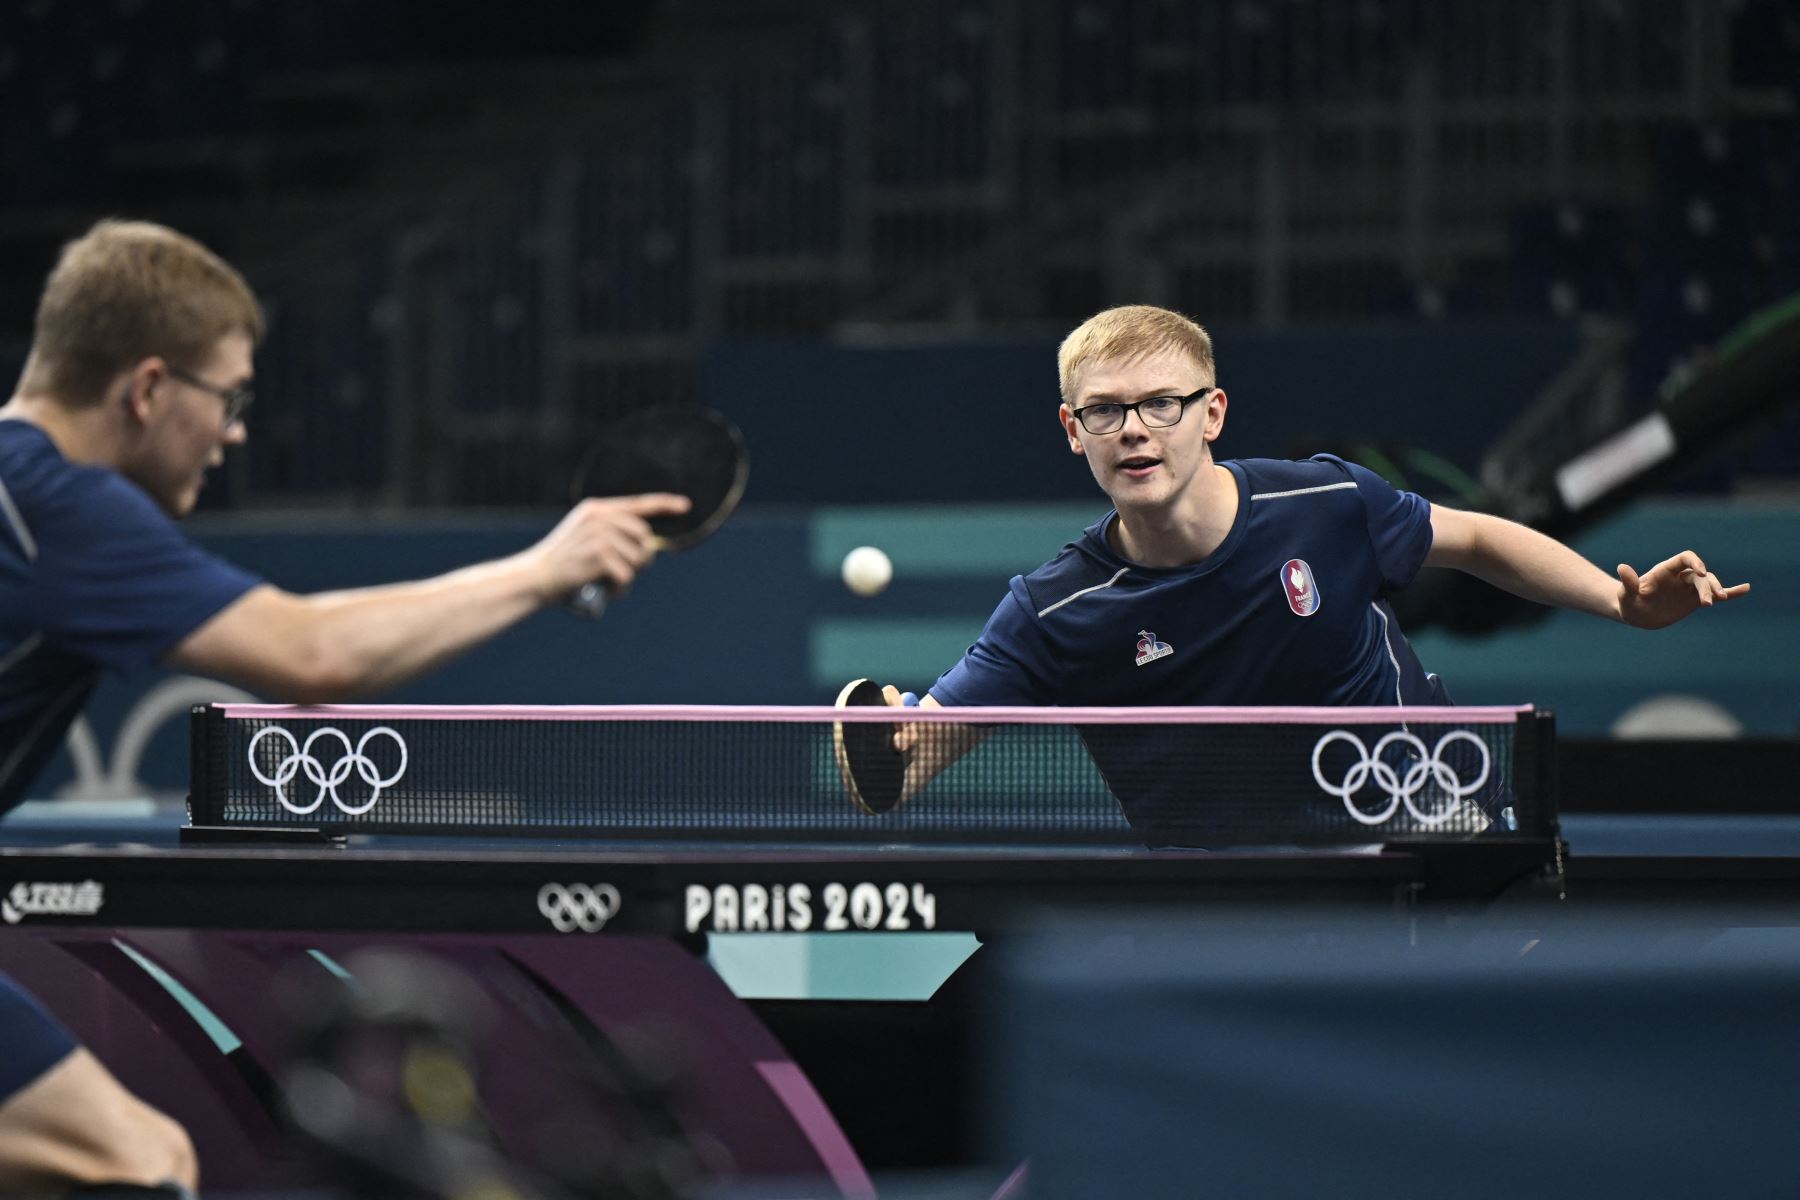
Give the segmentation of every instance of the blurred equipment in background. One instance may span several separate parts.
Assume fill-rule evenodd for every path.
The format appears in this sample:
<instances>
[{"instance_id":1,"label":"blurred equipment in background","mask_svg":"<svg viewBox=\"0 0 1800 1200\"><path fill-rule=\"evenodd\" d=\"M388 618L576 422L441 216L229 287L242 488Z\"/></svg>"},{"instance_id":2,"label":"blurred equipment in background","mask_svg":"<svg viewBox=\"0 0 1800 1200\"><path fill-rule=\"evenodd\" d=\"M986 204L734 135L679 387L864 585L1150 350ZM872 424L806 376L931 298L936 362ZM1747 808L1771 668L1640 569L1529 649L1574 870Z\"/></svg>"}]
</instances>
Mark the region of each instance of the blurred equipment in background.
<instances>
[{"instance_id":1,"label":"blurred equipment in background","mask_svg":"<svg viewBox=\"0 0 1800 1200\"><path fill-rule=\"evenodd\" d=\"M1629 394L1643 396L1675 359L1800 285L1800 211L1794 170L1800 29L1789 0L1480 3L1475 0L906 0L660 0L575 8L536 0L519 10L410 0L322 0L300 5L191 0L172 21L159 5L38 0L0 7L0 138L9 163L0 202L0 364L28 323L36 286L59 241L103 213L142 214L194 233L239 263L271 304L271 335L257 366L269 406L208 504L423 507L552 503L562 467L608 416L662 400L722 406L760 446L780 443L809 419L778 403L740 412L706 372L717 349L752 338L894 346L1020 344L1019 365L995 387L966 364L934 384L1001 409L1041 397L1034 339L1115 301L1166 304L1220 329L1269 332L1379 322L1449 330L1471 321L1502 342L1522 327L1607 317L1637 328ZM1471 373L1389 402L1511 410L1521 401L1503 381ZM917 500L1015 500L936 479L909 463ZM836 379L831 419L876 414L853 379ZM1341 436L1370 437L1347 403ZM1340 381L1319 361L1310 389Z\"/></svg>"},{"instance_id":2,"label":"blurred equipment in background","mask_svg":"<svg viewBox=\"0 0 1800 1200\"><path fill-rule=\"evenodd\" d=\"M1498 514L1567 541L1640 495L1702 467L1729 449L1742 446L1800 408L1800 298L1799 294L1751 317L1699 357L1667 376L1648 412L1636 416L1620 411L1617 355L1622 348L1609 328L1485 456L1478 485L1425 451L1407 448L1349 446L1343 452L1394 481L1439 501ZM1395 611L1408 630L1440 625L1454 632L1474 634L1540 619L1552 610L1525 602L1459 572L1431 572L1393 599Z\"/></svg>"},{"instance_id":3,"label":"blurred equipment in background","mask_svg":"<svg viewBox=\"0 0 1800 1200\"><path fill-rule=\"evenodd\" d=\"M694 1195L711 1174L706 1148L685 1133L671 1106L683 1074L669 1044L649 1034L629 1047L609 1039L571 1013L551 1011L541 996L506 1008L509 1020L528 1012L563 1051L540 1082L554 1114L536 1134L537 1156L529 1161L507 1151L489 1118L481 1081L481 1058L498 1016L478 982L449 961L420 951L369 948L345 959L342 976L312 970L290 977L282 998L295 1038L295 1051L276 1079L281 1101L301 1149L323 1183L368 1200L667 1200Z\"/></svg>"}]
</instances>

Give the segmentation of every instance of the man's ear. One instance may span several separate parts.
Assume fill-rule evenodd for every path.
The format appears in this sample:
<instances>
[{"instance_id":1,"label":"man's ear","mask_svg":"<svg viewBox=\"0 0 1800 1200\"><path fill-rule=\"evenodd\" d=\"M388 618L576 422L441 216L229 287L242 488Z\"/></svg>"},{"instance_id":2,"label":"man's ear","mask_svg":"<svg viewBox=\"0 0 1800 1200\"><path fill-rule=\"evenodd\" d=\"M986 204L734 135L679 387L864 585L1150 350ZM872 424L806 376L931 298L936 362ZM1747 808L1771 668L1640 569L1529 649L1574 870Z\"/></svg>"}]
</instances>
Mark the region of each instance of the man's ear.
<instances>
[{"instance_id":1,"label":"man's ear","mask_svg":"<svg viewBox=\"0 0 1800 1200\"><path fill-rule=\"evenodd\" d=\"M167 374L166 363L160 357L152 356L139 361L124 377L121 401L126 411L140 424L148 424L154 403L153 393L156 386Z\"/></svg>"},{"instance_id":2,"label":"man's ear","mask_svg":"<svg viewBox=\"0 0 1800 1200\"><path fill-rule=\"evenodd\" d=\"M1079 422L1066 402L1059 405L1058 415L1068 441L1071 452L1079 456L1085 456L1085 450L1079 438Z\"/></svg>"},{"instance_id":3,"label":"man's ear","mask_svg":"<svg viewBox=\"0 0 1800 1200\"><path fill-rule=\"evenodd\" d=\"M1216 389L1206 397L1204 437L1209 444L1214 441L1222 434L1228 403L1226 393L1221 389Z\"/></svg>"}]
</instances>

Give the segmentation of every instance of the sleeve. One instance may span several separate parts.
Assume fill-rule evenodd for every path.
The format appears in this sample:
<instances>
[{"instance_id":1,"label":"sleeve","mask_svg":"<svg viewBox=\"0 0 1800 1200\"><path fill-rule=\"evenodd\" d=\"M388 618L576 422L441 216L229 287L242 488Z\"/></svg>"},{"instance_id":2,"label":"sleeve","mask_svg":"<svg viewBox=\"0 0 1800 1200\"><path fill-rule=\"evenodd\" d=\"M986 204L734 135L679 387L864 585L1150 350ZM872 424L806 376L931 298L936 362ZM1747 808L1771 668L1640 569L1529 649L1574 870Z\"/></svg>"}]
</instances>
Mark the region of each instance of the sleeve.
<instances>
[{"instance_id":1,"label":"sleeve","mask_svg":"<svg viewBox=\"0 0 1800 1200\"><path fill-rule=\"evenodd\" d=\"M1418 494L1397 489L1371 470L1329 455L1319 455L1318 460L1332 462L1344 470L1357 485L1357 493L1363 506L1369 540L1384 583L1389 590L1400 590L1409 585L1422 567L1433 542L1430 502Z\"/></svg>"},{"instance_id":2,"label":"sleeve","mask_svg":"<svg viewBox=\"0 0 1800 1200\"><path fill-rule=\"evenodd\" d=\"M1030 602L1022 577L1013 577L1008 594L989 619L977 641L969 647L960 661L938 679L929 692L940 704L951 706L1041 706L1054 703L1054 661Z\"/></svg>"},{"instance_id":3,"label":"sleeve","mask_svg":"<svg viewBox=\"0 0 1800 1200\"><path fill-rule=\"evenodd\" d=\"M70 1054L78 1046L74 1037L33 998L4 974L0 974L0 1106Z\"/></svg>"},{"instance_id":4,"label":"sleeve","mask_svg":"<svg viewBox=\"0 0 1800 1200\"><path fill-rule=\"evenodd\" d=\"M40 554L35 579L37 620L48 641L120 673L152 663L261 580L196 546L133 483L109 474L78 489L69 489L35 519Z\"/></svg>"}]
</instances>

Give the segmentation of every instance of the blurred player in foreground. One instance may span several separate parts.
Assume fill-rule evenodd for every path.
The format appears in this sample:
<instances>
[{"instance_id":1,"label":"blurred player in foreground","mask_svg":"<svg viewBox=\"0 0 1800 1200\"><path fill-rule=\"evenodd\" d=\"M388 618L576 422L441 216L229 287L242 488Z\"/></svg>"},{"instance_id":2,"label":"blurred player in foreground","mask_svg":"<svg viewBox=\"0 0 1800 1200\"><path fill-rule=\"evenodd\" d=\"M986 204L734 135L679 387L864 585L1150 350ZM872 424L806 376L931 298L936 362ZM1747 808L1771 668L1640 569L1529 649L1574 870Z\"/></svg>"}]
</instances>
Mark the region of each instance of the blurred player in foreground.
<instances>
[{"instance_id":1,"label":"blurred player in foreground","mask_svg":"<svg viewBox=\"0 0 1800 1200\"><path fill-rule=\"evenodd\" d=\"M309 596L290 594L199 549L174 524L193 509L207 470L220 464L226 447L245 442L254 349L265 328L258 302L238 272L194 240L155 224L105 221L65 248L40 298L31 351L14 395L0 411L0 814L15 805L58 746L104 669L123 672L156 663L235 682L271 698L317 703L376 692L426 671L596 580L622 590L653 556L650 517L686 510L686 498L660 494L581 502L540 542L511 556L422 581ZM78 1129L72 1121L125 1113L134 1132L154 1142L168 1133L82 1049L51 1060L26 1053L45 1038L41 1011L20 1001L0 1008L0 1079L15 1095L0 1111L0 1153L26 1145L31 1162L75 1164L90 1143L53 1145ZM183 1138L170 1175L192 1182L192 1156ZM103 1122L84 1126L100 1142L112 1136Z\"/></svg>"},{"instance_id":2,"label":"blurred player in foreground","mask_svg":"<svg viewBox=\"0 0 1800 1200\"><path fill-rule=\"evenodd\" d=\"M269 698L318 702L375 693L422 673L597 579L622 589L654 553L647 518L686 509L684 497L654 495L584 501L540 542L512 556L417 582L306 596L287 593L197 548L173 523L193 509L206 472L246 438L254 348L264 329L258 303L237 271L193 240L158 225L108 221L65 248L40 301L32 350L16 392L0 412L0 780L0 812L13 806L55 749L104 668L123 672L156 662L239 684Z\"/></svg>"},{"instance_id":3,"label":"blurred player in foreground","mask_svg":"<svg viewBox=\"0 0 1800 1200\"><path fill-rule=\"evenodd\" d=\"M1060 347L1061 421L1071 453L1083 457L1115 508L1039 569L1015 579L977 641L921 700L925 706L1443 705L1453 703L1443 683L1421 665L1386 600L1427 566L1455 568L1528 600L1653 630L1749 591L1748 583L1725 587L1694 551L1684 551L1640 573L1622 563L1612 577L1561 543L1506 519L1432 504L1330 454L1302 461L1256 459L1215 462L1210 447L1223 431L1228 395L1218 386L1211 339L1203 328L1178 313L1147 305L1101 311L1070 333ZM908 756L901 801L913 796L979 735L964 726L901 724L894 746ZM902 704L900 692L888 686L887 703Z\"/></svg>"}]
</instances>

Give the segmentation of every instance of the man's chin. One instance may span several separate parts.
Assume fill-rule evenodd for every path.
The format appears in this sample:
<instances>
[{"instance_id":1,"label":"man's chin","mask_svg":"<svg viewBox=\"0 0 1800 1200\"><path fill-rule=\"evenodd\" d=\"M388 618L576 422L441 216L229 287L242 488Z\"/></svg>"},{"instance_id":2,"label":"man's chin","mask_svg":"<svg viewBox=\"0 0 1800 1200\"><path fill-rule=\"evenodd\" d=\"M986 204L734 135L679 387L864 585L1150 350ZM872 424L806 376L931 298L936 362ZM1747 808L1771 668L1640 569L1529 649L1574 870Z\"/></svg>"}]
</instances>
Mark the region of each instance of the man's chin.
<instances>
[{"instance_id":1,"label":"man's chin","mask_svg":"<svg viewBox=\"0 0 1800 1200\"><path fill-rule=\"evenodd\" d=\"M191 514L197 505L201 488L196 485L170 497L158 497L159 506L173 519L180 520Z\"/></svg>"},{"instance_id":2,"label":"man's chin","mask_svg":"<svg viewBox=\"0 0 1800 1200\"><path fill-rule=\"evenodd\" d=\"M1154 512L1167 506L1171 498L1167 488L1159 486L1150 487L1128 486L1111 488L1108 493L1116 509L1122 512Z\"/></svg>"}]
</instances>

